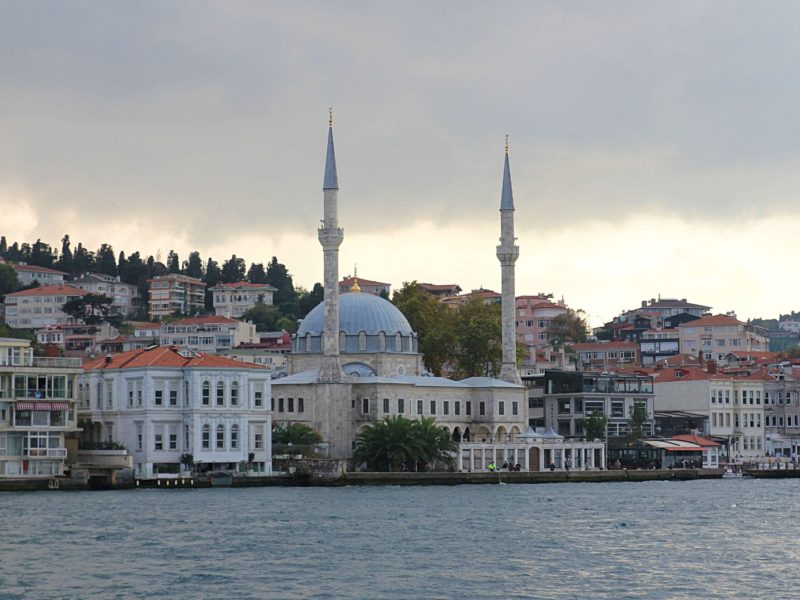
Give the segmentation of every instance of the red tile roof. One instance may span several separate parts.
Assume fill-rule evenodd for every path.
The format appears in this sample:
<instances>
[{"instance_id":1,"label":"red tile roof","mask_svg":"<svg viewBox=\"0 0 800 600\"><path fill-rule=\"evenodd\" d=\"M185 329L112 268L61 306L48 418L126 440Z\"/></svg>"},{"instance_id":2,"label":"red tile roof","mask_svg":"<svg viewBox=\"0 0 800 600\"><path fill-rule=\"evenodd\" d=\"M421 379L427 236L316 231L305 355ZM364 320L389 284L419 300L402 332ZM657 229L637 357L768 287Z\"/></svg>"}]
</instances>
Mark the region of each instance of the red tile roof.
<instances>
[{"instance_id":1,"label":"red tile roof","mask_svg":"<svg viewBox=\"0 0 800 600\"><path fill-rule=\"evenodd\" d=\"M716 326L733 325L744 325L744 323L726 315L710 315L678 325L679 328L692 327Z\"/></svg>"},{"instance_id":2,"label":"red tile roof","mask_svg":"<svg viewBox=\"0 0 800 600\"><path fill-rule=\"evenodd\" d=\"M679 434L677 435L673 435L670 439L674 440L690 442L700 446L707 447L717 447L721 445L716 441L693 434Z\"/></svg>"},{"instance_id":3,"label":"red tile roof","mask_svg":"<svg viewBox=\"0 0 800 600\"><path fill-rule=\"evenodd\" d=\"M65 285L56 285L35 287L29 289L11 293L5 295L10 297L31 296L80 296L87 295L89 292L79 288L64 284Z\"/></svg>"},{"instance_id":4,"label":"red tile roof","mask_svg":"<svg viewBox=\"0 0 800 600\"><path fill-rule=\"evenodd\" d=\"M265 288L272 291L277 291L277 289L270 285L265 283L264 284L252 283L244 281L239 282L229 283L220 283L209 289L225 288L232 289L243 289L256 288L263 289Z\"/></svg>"},{"instance_id":5,"label":"red tile roof","mask_svg":"<svg viewBox=\"0 0 800 600\"><path fill-rule=\"evenodd\" d=\"M167 325L193 325L217 323L237 323L241 322L237 319L221 316L208 315L210 316L192 317L179 320L168 323Z\"/></svg>"},{"instance_id":6,"label":"red tile roof","mask_svg":"<svg viewBox=\"0 0 800 600\"><path fill-rule=\"evenodd\" d=\"M20 271L47 273L66 275L66 273L61 271L49 268L38 266L32 265L28 265L16 264L12 266L14 266L15 270Z\"/></svg>"},{"instance_id":7,"label":"red tile roof","mask_svg":"<svg viewBox=\"0 0 800 600\"><path fill-rule=\"evenodd\" d=\"M361 277L349 277L342 279L339 283L340 286L352 286L357 278L359 285L382 286L389 286L389 283L382 282L369 280Z\"/></svg>"},{"instance_id":8,"label":"red tile roof","mask_svg":"<svg viewBox=\"0 0 800 600\"><path fill-rule=\"evenodd\" d=\"M100 357L86 362L83 366L85 371L98 370L127 369L153 367L158 368L196 368L200 367L211 368L243 368L265 370L263 366L237 361L224 357L194 352L190 352L184 357L179 352L180 348L173 346L159 346L154 348L138 349L120 353L106 357Z\"/></svg>"}]
</instances>

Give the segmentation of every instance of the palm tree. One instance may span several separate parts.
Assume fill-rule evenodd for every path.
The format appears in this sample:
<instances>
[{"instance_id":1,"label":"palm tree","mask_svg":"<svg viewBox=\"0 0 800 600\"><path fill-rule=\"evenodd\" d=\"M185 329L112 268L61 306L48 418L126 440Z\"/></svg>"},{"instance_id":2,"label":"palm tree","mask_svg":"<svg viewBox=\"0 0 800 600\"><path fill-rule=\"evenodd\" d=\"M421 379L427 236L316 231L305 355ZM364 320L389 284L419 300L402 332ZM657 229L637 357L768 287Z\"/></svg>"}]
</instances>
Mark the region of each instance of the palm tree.
<instances>
[{"instance_id":1,"label":"palm tree","mask_svg":"<svg viewBox=\"0 0 800 600\"><path fill-rule=\"evenodd\" d=\"M380 471L394 471L405 465L408 469L421 470L437 462L452 464L456 445L445 427L437 426L433 417L423 417L419 420L411 420L399 415L386 417L382 420L364 428L357 437L353 459L356 464L366 462L370 468Z\"/></svg>"},{"instance_id":2,"label":"palm tree","mask_svg":"<svg viewBox=\"0 0 800 600\"><path fill-rule=\"evenodd\" d=\"M322 436L312 428L300 423L290 423L284 426L278 425L274 427L272 437L272 443L276 445L291 445L295 446L300 445L316 445L323 441Z\"/></svg>"},{"instance_id":3,"label":"palm tree","mask_svg":"<svg viewBox=\"0 0 800 600\"><path fill-rule=\"evenodd\" d=\"M420 420L414 421L415 427L415 433L418 438L421 454L419 462L420 470L424 470L429 465L440 462L450 465L455 461L453 453L457 450L457 446L446 427L436 425L435 418L422 416Z\"/></svg>"},{"instance_id":4,"label":"palm tree","mask_svg":"<svg viewBox=\"0 0 800 600\"><path fill-rule=\"evenodd\" d=\"M356 438L356 446L353 456L354 463L366 462L370 467L380 471L391 471L400 469L403 464L407 467L416 465L422 456L419 438L416 432L415 422L399 415L386 417L382 420L366 427Z\"/></svg>"}]
</instances>

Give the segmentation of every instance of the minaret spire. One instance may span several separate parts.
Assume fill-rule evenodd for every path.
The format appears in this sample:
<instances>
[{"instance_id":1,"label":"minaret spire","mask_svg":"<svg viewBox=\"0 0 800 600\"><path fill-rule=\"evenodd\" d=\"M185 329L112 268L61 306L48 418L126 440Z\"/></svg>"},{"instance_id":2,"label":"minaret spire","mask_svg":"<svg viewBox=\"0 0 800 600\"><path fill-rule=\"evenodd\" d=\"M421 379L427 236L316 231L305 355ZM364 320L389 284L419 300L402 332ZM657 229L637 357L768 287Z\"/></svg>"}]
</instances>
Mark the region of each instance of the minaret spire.
<instances>
[{"instance_id":1,"label":"minaret spire","mask_svg":"<svg viewBox=\"0 0 800 600\"><path fill-rule=\"evenodd\" d=\"M496 254L501 266L502 288L501 292L502 310L502 364L499 378L510 383L521 384L521 380L516 363L516 334L515 315L516 311L515 296L515 263L519 255L519 250L514 233L514 206L509 161L508 135L506 135L503 179L500 205L501 227L500 245L497 246Z\"/></svg>"},{"instance_id":2,"label":"minaret spire","mask_svg":"<svg viewBox=\"0 0 800 600\"><path fill-rule=\"evenodd\" d=\"M339 355L339 306L338 283L338 251L343 239L343 229L338 226L338 178L335 157L332 127L332 108L329 108L329 125L323 189L324 210L322 224L318 231L318 238L323 248L324 262L324 327L322 345L323 357L318 378L322 383L337 383L345 381Z\"/></svg>"}]
</instances>

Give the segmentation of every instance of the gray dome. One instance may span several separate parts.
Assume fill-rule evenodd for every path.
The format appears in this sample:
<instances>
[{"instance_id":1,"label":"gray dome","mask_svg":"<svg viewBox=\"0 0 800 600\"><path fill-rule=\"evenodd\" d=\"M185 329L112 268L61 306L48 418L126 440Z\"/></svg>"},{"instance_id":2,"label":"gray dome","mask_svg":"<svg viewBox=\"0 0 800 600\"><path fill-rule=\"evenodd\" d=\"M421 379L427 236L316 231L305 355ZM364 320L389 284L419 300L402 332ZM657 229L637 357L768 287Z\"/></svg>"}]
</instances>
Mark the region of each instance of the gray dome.
<instances>
[{"instance_id":1,"label":"gray dome","mask_svg":"<svg viewBox=\"0 0 800 600\"><path fill-rule=\"evenodd\" d=\"M368 293L356 292L339 295L339 331L348 334L357 334L361 332L368 334L384 333L388 335L399 333L404 336L413 334L410 324L402 313L390 302L378 296ZM324 303L320 303L303 319L297 333L297 337L302 337L308 334L322 335L324 326Z\"/></svg>"}]
</instances>

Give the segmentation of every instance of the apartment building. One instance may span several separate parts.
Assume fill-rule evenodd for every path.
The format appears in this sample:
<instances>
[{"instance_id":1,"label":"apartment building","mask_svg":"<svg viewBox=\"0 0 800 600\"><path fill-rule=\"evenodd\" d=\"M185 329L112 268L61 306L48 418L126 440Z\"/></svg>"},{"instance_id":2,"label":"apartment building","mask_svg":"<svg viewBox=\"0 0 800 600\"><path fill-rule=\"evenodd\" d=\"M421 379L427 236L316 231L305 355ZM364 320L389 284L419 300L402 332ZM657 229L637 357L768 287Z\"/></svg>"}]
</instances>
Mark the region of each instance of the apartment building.
<instances>
[{"instance_id":1,"label":"apartment building","mask_svg":"<svg viewBox=\"0 0 800 600\"><path fill-rule=\"evenodd\" d=\"M9 338L0 338L0 478L46 478L64 475L68 459L68 438L76 435L78 431L75 406L76 379L82 372L80 359L35 357L29 341Z\"/></svg>"},{"instance_id":2,"label":"apartment building","mask_svg":"<svg viewBox=\"0 0 800 600\"><path fill-rule=\"evenodd\" d=\"M16 272L20 284L23 288L37 282L40 286L58 285L63 284L66 273L54 269L32 265L28 265L25 263L16 263L12 265Z\"/></svg>"},{"instance_id":3,"label":"apartment building","mask_svg":"<svg viewBox=\"0 0 800 600\"><path fill-rule=\"evenodd\" d=\"M273 305L273 294L278 290L269 284L257 284L246 282L237 282L235 283L221 283L209 289L213 296L213 305L216 315L235 318L240 318L249 310L259 303Z\"/></svg>"},{"instance_id":4,"label":"apartment building","mask_svg":"<svg viewBox=\"0 0 800 600\"><path fill-rule=\"evenodd\" d=\"M368 293L379 296L383 295L386 299L390 297L391 289L391 284L389 283L374 281L355 276L346 277L339 282L339 294L350 293L357 282L358 289L363 293Z\"/></svg>"},{"instance_id":5,"label":"apartment building","mask_svg":"<svg viewBox=\"0 0 800 600\"><path fill-rule=\"evenodd\" d=\"M594 370L606 370L639 364L639 345L632 341L604 341L572 344L579 369Z\"/></svg>"},{"instance_id":6,"label":"apartment building","mask_svg":"<svg viewBox=\"0 0 800 600\"><path fill-rule=\"evenodd\" d=\"M43 286L6 294L4 302L5 310L5 323L13 328L26 328L37 329L52 325L73 323L74 319L63 311L63 306L66 302L83 296L87 294L85 290L65 284L57 285Z\"/></svg>"},{"instance_id":7,"label":"apartment building","mask_svg":"<svg viewBox=\"0 0 800 600\"><path fill-rule=\"evenodd\" d=\"M112 302L111 306L120 314L128 317L134 315L139 309L143 308L141 295L137 286L121 282L119 277L112 277L104 274L94 273L89 273L80 278L73 280L71 284L95 295L103 295L111 298Z\"/></svg>"},{"instance_id":8,"label":"apartment building","mask_svg":"<svg viewBox=\"0 0 800 600\"><path fill-rule=\"evenodd\" d=\"M704 360L714 360L721 365L728 353L743 351L768 351L768 342L765 328L740 321L733 317L725 315L712 315L678 325L681 352L691 354L701 354Z\"/></svg>"},{"instance_id":9,"label":"apartment building","mask_svg":"<svg viewBox=\"0 0 800 600\"><path fill-rule=\"evenodd\" d=\"M257 343L259 339L254 323L221 316L205 316L201 317L193 317L162 324L159 331L160 344L167 346L179 346L200 352L214 354L240 345Z\"/></svg>"},{"instance_id":10,"label":"apartment building","mask_svg":"<svg viewBox=\"0 0 800 600\"><path fill-rule=\"evenodd\" d=\"M159 320L167 316L178 314L185 315L194 313L203 310L205 305L205 291L206 285L201 280L180 274L169 274L162 276L158 276L148 280L149 286L148 315L151 320Z\"/></svg>"},{"instance_id":11,"label":"apartment building","mask_svg":"<svg viewBox=\"0 0 800 600\"><path fill-rule=\"evenodd\" d=\"M137 477L148 478L177 473L181 468L181 455L191 454L197 470L204 471L217 469L236 470L245 462L248 469L264 473L271 473L271 385L269 372L262 367L180 348L162 346L135 350L97 359L86 364L78 385L79 402L78 411L87 424L84 434L87 440L118 442L132 452Z\"/></svg>"}]
</instances>

